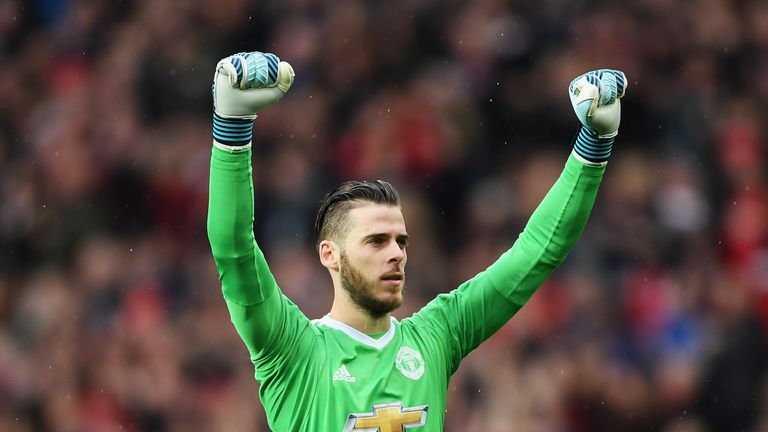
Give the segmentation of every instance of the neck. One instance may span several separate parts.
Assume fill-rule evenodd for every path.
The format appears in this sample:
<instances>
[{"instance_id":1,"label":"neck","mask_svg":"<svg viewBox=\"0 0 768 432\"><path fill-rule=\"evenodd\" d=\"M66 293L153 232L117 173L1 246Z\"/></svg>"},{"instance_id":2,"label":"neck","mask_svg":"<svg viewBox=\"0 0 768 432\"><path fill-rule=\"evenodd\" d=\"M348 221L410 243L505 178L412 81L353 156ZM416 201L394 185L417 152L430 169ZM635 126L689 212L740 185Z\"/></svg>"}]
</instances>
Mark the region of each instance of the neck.
<instances>
[{"instance_id":1,"label":"neck","mask_svg":"<svg viewBox=\"0 0 768 432\"><path fill-rule=\"evenodd\" d=\"M356 305L352 304L350 300L345 298L343 300L336 296L329 314L330 318L343 323L365 334L373 334L386 332L391 324L390 314L374 317Z\"/></svg>"}]
</instances>

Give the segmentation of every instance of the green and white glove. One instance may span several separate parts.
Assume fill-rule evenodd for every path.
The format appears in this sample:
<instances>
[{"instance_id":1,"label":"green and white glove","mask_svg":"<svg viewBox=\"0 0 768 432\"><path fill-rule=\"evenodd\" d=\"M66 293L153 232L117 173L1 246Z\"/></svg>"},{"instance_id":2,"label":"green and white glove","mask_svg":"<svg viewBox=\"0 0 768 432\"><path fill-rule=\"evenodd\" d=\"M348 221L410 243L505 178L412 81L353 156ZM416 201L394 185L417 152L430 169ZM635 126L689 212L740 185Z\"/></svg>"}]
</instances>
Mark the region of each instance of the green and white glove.
<instances>
[{"instance_id":1,"label":"green and white glove","mask_svg":"<svg viewBox=\"0 0 768 432\"><path fill-rule=\"evenodd\" d=\"M581 129L575 141L574 152L580 157L588 162L595 163L606 163L611 153L614 138L618 133L620 123L621 111L620 99L624 96L627 85L627 79L622 71L608 69L602 69L588 72L574 79L569 86L569 95L574 110L582 125Z\"/></svg>"},{"instance_id":2,"label":"green and white glove","mask_svg":"<svg viewBox=\"0 0 768 432\"><path fill-rule=\"evenodd\" d=\"M214 105L213 126L213 137L214 145L225 150L236 151L248 149L251 145L253 120L257 117L258 111L268 105L280 100L290 88L293 83L295 74L289 63L280 60L275 54L258 52L236 53L221 60L217 65L212 88Z\"/></svg>"}]
</instances>

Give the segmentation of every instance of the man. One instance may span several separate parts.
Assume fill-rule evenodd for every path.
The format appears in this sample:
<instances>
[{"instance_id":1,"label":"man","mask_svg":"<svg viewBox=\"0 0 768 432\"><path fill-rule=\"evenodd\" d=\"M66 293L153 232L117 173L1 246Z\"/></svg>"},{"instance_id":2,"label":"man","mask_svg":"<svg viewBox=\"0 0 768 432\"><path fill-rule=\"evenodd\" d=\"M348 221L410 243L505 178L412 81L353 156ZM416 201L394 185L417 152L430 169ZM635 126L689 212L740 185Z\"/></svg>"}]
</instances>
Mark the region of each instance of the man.
<instances>
[{"instance_id":1,"label":"man","mask_svg":"<svg viewBox=\"0 0 768 432\"><path fill-rule=\"evenodd\" d=\"M440 295L412 317L398 321L389 314L402 304L406 271L408 236L396 190L386 181L344 183L329 193L322 202L316 221L317 247L320 260L331 276L335 296L329 315L311 322L280 290L254 238L252 227L254 211L251 160L252 123L260 109L280 99L292 86L294 75L292 68L272 54L253 52L233 55L218 62L214 79L214 115L208 232L225 299L233 322L250 353L270 427L277 431L442 431L448 382L464 357L507 322L565 257L582 231L592 207L619 126L620 102L627 84L623 73L611 70L592 71L574 80L568 88L572 103L582 126L564 171L531 218L517 242L492 265L450 293Z\"/></svg>"}]
</instances>

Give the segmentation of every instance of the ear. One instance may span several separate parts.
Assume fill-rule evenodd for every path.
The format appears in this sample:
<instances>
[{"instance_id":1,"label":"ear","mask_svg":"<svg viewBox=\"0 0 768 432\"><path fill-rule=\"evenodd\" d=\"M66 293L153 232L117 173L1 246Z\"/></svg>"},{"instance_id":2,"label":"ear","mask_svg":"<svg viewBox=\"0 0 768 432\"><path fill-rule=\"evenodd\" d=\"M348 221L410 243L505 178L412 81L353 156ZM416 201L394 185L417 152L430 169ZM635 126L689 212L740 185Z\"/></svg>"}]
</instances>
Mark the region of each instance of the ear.
<instances>
[{"instance_id":1,"label":"ear","mask_svg":"<svg viewBox=\"0 0 768 432\"><path fill-rule=\"evenodd\" d=\"M322 265L330 270L339 270L340 254L340 249L336 243L330 240L324 240L319 243L318 249L319 257Z\"/></svg>"}]
</instances>

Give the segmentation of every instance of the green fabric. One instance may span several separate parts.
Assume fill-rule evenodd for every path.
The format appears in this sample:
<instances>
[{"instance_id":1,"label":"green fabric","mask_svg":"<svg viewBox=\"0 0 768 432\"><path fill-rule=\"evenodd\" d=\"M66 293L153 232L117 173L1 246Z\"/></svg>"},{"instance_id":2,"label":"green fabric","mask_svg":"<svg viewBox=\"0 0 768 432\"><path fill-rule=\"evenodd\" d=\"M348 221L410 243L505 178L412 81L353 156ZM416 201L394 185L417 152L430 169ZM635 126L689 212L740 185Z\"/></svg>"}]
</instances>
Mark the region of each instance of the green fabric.
<instances>
[{"instance_id":1,"label":"green fabric","mask_svg":"<svg viewBox=\"0 0 768 432\"><path fill-rule=\"evenodd\" d=\"M533 215L515 245L487 269L449 293L441 294L413 316L400 322L393 319L390 330L376 340L328 317L312 322L280 291L253 236L253 189L251 173L250 152L230 153L214 147L211 167L208 230L212 249L222 283L223 294L235 327L248 349L255 368L255 378L261 383L260 394L271 428L276 431L350 431L378 427L382 432L399 431L406 425L420 431L441 431L443 427L446 394L450 377L467 354L501 327L529 298L546 277L565 257L582 230L592 206L605 167L585 166L571 155L561 176Z\"/></svg>"},{"instance_id":2,"label":"green fabric","mask_svg":"<svg viewBox=\"0 0 768 432\"><path fill-rule=\"evenodd\" d=\"M379 339L386 334L386 332L382 332L380 333L376 333L366 334L370 337L377 340Z\"/></svg>"}]
</instances>

